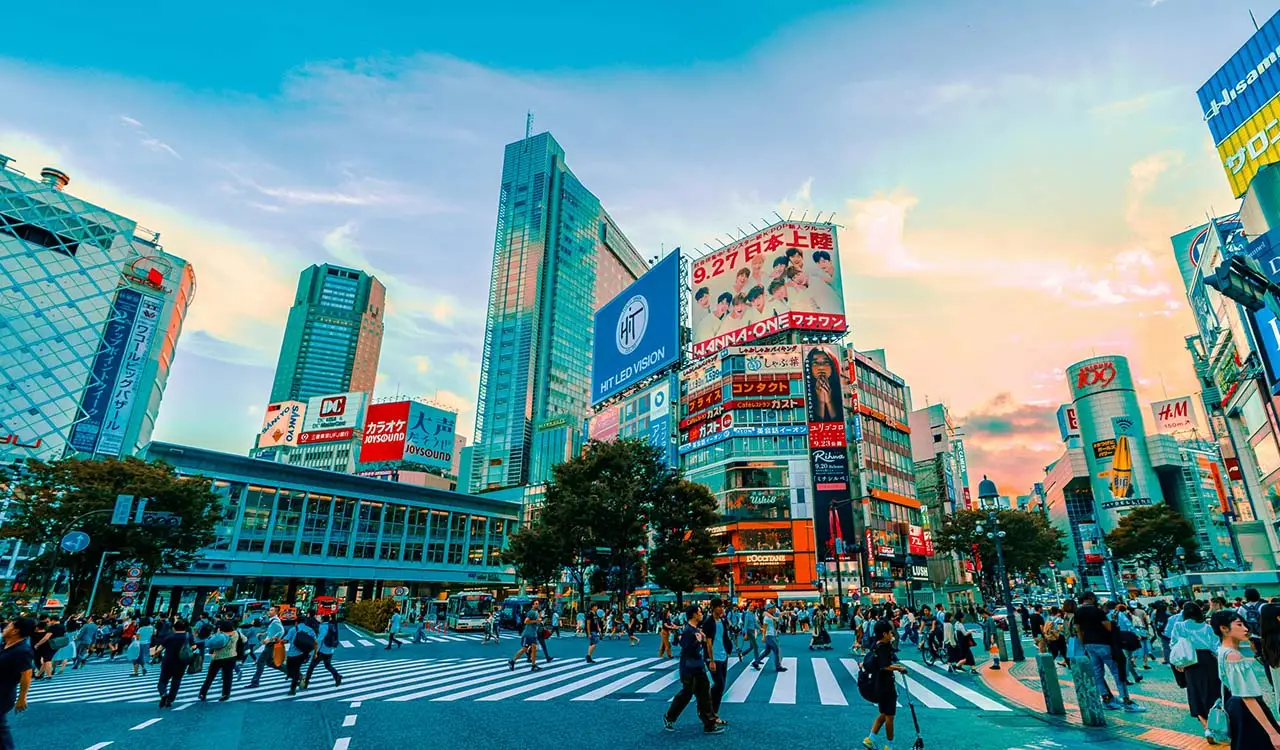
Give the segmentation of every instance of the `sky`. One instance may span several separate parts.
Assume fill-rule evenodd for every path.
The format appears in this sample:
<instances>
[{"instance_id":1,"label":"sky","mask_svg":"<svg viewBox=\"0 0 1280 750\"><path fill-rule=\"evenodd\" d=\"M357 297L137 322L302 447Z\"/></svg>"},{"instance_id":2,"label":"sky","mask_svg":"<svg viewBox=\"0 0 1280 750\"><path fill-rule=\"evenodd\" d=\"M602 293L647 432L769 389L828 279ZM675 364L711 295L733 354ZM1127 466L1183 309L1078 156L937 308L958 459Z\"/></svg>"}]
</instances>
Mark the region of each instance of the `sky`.
<instances>
[{"instance_id":1,"label":"sky","mask_svg":"<svg viewBox=\"0 0 1280 750\"><path fill-rule=\"evenodd\" d=\"M165 249L194 263L198 284L154 438L243 453L257 435L299 270L320 261L358 266L377 275L388 288L387 328L375 395L421 395L459 408L459 430L469 435L474 415L503 146L523 136L527 111L565 147L568 163L643 253L712 245L776 212L832 212L838 224L850 339L860 349L886 349L889 366L909 382L915 406L945 402L965 429L972 483L989 473L1005 494L1024 494L1062 450L1053 414L1068 397L1064 368L1085 357L1116 353L1129 357L1143 402L1192 393L1196 382L1182 339L1194 329L1168 237L1235 208L1194 92L1251 35L1250 7L1262 22L1276 8L1226 0L1081 0L1065 15L1059 3L986 0L785 3L769 0L616 6L606 3L437 3L223 2L194 16L172 3L130 2L127 8L76 1L8 8L0 62L0 150L30 175L51 164L71 175L69 191L159 231Z\"/></svg>"}]
</instances>

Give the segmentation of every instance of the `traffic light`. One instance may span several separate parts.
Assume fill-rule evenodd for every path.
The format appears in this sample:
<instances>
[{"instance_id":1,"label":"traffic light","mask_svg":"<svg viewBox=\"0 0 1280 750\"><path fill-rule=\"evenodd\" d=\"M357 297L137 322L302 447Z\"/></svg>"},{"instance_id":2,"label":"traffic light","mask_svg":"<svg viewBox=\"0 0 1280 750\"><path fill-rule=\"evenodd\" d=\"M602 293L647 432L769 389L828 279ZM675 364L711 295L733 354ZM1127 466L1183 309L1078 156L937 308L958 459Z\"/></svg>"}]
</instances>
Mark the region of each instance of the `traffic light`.
<instances>
[{"instance_id":1,"label":"traffic light","mask_svg":"<svg viewBox=\"0 0 1280 750\"><path fill-rule=\"evenodd\" d=\"M1236 255L1222 263L1213 274L1205 275L1203 283L1252 311L1259 311L1274 304L1274 296L1280 292L1280 287L1273 283L1256 262L1243 255Z\"/></svg>"}]
</instances>

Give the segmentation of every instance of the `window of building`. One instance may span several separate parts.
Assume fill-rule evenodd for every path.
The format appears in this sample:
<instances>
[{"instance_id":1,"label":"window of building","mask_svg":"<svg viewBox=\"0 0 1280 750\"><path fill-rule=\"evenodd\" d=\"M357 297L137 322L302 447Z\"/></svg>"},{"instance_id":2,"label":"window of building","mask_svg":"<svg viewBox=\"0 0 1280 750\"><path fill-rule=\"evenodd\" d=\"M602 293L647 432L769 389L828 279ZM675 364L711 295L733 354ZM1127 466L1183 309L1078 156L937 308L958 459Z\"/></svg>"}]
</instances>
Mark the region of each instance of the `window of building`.
<instances>
[{"instance_id":1,"label":"window of building","mask_svg":"<svg viewBox=\"0 0 1280 750\"><path fill-rule=\"evenodd\" d=\"M376 550L377 538L382 516L383 504L371 501L360 500L357 511L355 533L352 545L352 558L357 559L374 559Z\"/></svg>"},{"instance_id":2,"label":"window of building","mask_svg":"<svg viewBox=\"0 0 1280 750\"><path fill-rule=\"evenodd\" d=\"M329 517L332 504L332 496L312 494L308 497L306 514L303 524L303 530L299 554L314 556L322 556L324 552L325 535L330 521Z\"/></svg>"},{"instance_id":3,"label":"window of building","mask_svg":"<svg viewBox=\"0 0 1280 750\"><path fill-rule=\"evenodd\" d=\"M739 552L755 551L792 550L792 538L790 529L764 529L762 530L744 530L739 533Z\"/></svg>"},{"instance_id":4,"label":"window of building","mask_svg":"<svg viewBox=\"0 0 1280 750\"><path fill-rule=\"evenodd\" d=\"M507 522L502 519L491 519L489 527L488 556L487 565L492 566L502 566L501 554L506 545L506 538Z\"/></svg>"},{"instance_id":5,"label":"window of building","mask_svg":"<svg viewBox=\"0 0 1280 750\"><path fill-rule=\"evenodd\" d=\"M270 544L270 552L274 554L293 554L302 514L305 505L306 493L299 490L281 489L278 496L275 523Z\"/></svg>"},{"instance_id":6,"label":"window of building","mask_svg":"<svg viewBox=\"0 0 1280 750\"><path fill-rule=\"evenodd\" d=\"M431 513L431 522L427 553L427 562L434 564L444 564L446 557L446 546L449 534L449 512L434 509Z\"/></svg>"},{"instance_id":7,"label":"window of building","mask_svg":"<svg viewBox=\"0 0 1280 750\"><path fill-rule=\"evenodd\" d=\"M333 512L330 530L329 557L346 557L349 552L349 544L350 536L353 525L353 517L358 501L350 498L334 497Z\"/></svg>"},{"instance_id":8,"label":"window of building","mask_svg":"<svg viewBox=\"0 0 1280 750\"><path fill-rule=\"evenodd\" d=\"M468 515L460 513L454 513L451 520L447 563L453 565L463 565L465 549Z\"/></svg>"},{"instance_id":9,"label":"window of building","mask_svg":"<svg viewBox=\"0 0 1280 750\"><path fill-rule=\"evenodd\" d=\"M399 560L401 555L402 536L404 532L404 526L407 508L401 505L387 505L385 514L382 533L382 540L379 558L386 560Z\"/></svg>"},{"instance_id":10,"label":"window of building","mask_svg":"<svg viewBox=\"0 0 1280 750\"><path fill-rule=\"evenodd\" d=\"M424 558L424 553L430 519L430 510L426 509L414 508L407 511L407 521L408 527L403 559L407 562L422 562Z\"/></svg>"},{"instance_id":11,"label":"window of building","mask_svg":"<svg viewBox=\"0 0 1280 750\"><path fill-rule=\"evenodd\" d=\"M222 512L215 528L215 538L211 548L215 550L230 550L234 536L236 520L239 512L241 496L244 491L246 485L242 483L219 480L214 483L213 490L218 497Z\"/></svg>"},{"instance_id":12,"label":"window of building","mask_svg":"<svg viewBox=\"0 0 1280 750\"><path fill-rule=\"evenodd\" d=\"M237 548L238 552L263 552L276 492L275 488L251 485L248 490L245 501L244 516Z\"/></svg>"},{"instance_id":13,"label":"window of building","mask_svg":"<svg viewBox=\"0 0 1280 750\"><path fill-rule=\"evenodd\" d=\"M751 585L764 585L794 583L794 562L787 562L779 564L749 565L743 568L744 583Z\"/></svg>"},{"instance_id":14,"label":"window of building","mask_svg":"<svg viewBox=\"0 0 1280 750\"><path fill-rule=\"evenodd\" d=\"M467 559L469 565L479 566L485 564L485 549L487 534L488 519L480 516L472 516L470 524L470 540Z\"/></svg>"}]
</instances>

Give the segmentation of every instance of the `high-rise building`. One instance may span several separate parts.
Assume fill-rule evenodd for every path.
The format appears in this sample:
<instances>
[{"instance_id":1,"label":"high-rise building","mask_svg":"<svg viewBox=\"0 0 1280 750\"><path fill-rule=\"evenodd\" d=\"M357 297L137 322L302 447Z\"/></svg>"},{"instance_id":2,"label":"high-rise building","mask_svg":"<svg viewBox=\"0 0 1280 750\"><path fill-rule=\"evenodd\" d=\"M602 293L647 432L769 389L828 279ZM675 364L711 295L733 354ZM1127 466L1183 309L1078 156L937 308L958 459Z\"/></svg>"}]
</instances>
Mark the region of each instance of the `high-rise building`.
<instances>
[{"instance_id":1,"label":"high-rise building","mask_svg":"<svg viewBox=\"0 0 1280 750\"><path fill-rule=\"evenodd\" d=\"M195 275L188 262L161 249L158 234L138 226L136 222L66 193L69 177L56 169L44 168L37 181L8 166L9 160L0 155L0 368L4 372L0 402L0 461L28 458L55 459L70 454L105 456L136 455L150 440L185 315L194 295Z\"/></svg>"},{"instance_id":2,"label":"high-rise building","mask_svg":"<svg viewBox=\"0 0 1280 750\"><path fill-rule=\"evenodd\" d=\"M372 393L376 378L384 328L385 288L376 278L362 271L327 264L310 266L301 273L294 303L290 310L269 402L306 401L312 397L349 392Z\"/></svg>"},{"instance_id":3,"label":"high-rise building","mask_svg":"<svg viewBox=\"0 0 1280 750\"><path fill-rule=\"evenodd\" d=\"M943 404L932 404L922 409L912 411L908 418L917 498L921 503L923 526L932 533L941 531L946 516L968 507L967 471L961 430L954 422L949 409ZM961 587L973 579L959 556L938 554L928 560L931 580L935 588L951 586Z\"/></svg>"},{"instance_id":4,"label":"high-rise building","mask_svg":"<svg viewBox=\"0 0 1280 750\"><path fill-rule=\"evenodd\" d=\"M594 313L646 270L646 263L591 192L568 169L563 149L548 132L506 145L500 190L494 253L475 426L471 490L477 492L535 485L549 479L552 466L574 455L582 440L582 426L590 411L590 379Z\"/></svg>"}]
</instances>

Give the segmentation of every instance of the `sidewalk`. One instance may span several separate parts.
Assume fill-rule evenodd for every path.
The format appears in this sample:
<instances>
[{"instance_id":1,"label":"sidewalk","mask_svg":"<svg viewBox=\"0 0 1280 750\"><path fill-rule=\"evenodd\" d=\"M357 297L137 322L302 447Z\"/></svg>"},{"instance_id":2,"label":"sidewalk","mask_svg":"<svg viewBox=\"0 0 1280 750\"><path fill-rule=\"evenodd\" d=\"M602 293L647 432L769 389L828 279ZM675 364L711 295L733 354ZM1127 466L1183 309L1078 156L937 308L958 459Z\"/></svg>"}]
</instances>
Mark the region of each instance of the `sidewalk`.
<instances>
[{"instance_id":1,"label":"sidewalk","mask_svg":"<svg viewBox=\"0 0 1280 750\"><path fill-rule=\"evenodd\" d=\"M1170 666L1153 662L1151 671L1138 669L1144 680L1128 687L1132 699L1148 710L1142 714L1131 714L1112 711L1105 712L1108 726L1134 739L1165 747L1187 750L1205 750L1211 746L1205 741L1200 723L1188 714L1184 691L1175 683ZM988 670L989 661L981 666L981 677L987 686L1004 697L1026 708L1043 714L1046 709L1033 649L1021 663L1003 662L1001 671ZM1067 713L1065 719L1070 725L1083 726L1079 710L1075 702L1075 689L1071 671L1058 666L1057 672Z\"/></svg>"}]
</instances>

